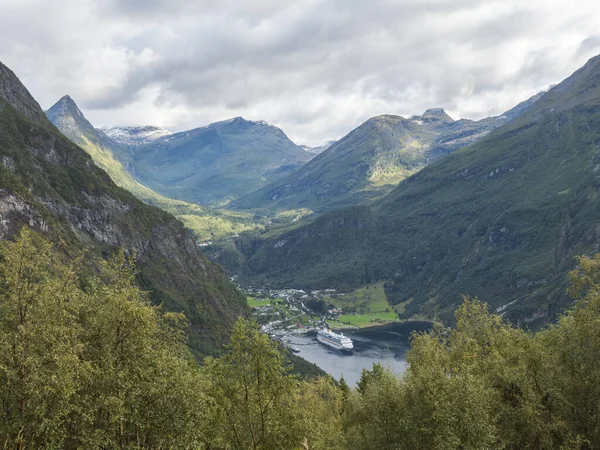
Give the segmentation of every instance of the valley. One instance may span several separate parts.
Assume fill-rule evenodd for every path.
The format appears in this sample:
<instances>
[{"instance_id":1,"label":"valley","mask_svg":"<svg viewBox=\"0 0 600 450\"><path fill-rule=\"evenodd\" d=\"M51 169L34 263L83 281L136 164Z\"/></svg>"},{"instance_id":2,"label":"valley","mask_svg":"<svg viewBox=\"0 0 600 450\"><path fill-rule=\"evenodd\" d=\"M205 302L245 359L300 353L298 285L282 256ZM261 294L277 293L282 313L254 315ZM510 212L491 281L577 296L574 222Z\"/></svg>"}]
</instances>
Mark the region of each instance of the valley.
<instances>
[{"instance_id":1,"label":"valley","mask_svg":"<svg viewBox=\"0 0 600 450\"><path fill-rule=\"evenodd\" d=\"M83 148L92 158L97 166L106 171L117 185L129 191L142 201L168 212L179 218L192 233L200 244L216 238L220 238L244 231L264 229L264 223L254 221L251 214L230 212L164 196L140 182L135 175L136 171L132 163L132 148L152 142L162 137L171 135L165 130L148 127L105 130L111 135L97 129L89 122L70 96L66 95L62 98L45 113L49 119L60 131L72 141Z\"/></svg>"},{"instance_id":2,"label":"valley","mask_svg":"<svg viewBox=\"0 0 600 450\"><path fill-rule=\"evenodd\" d=\"M4 449L201 450L592 450L600 447L600 58L599 9L579 0L566 7L555 2L229 2L67 2L56 5L34 0L0 5L0 444Z\"/></svg>"},{"instance_id":3,"label":"valley","mask_svg":"<svg viewBox=\"0 0 600 450\"><path fill-rule=\"evenodd\" d=\"M527 161L517 152L512 160L503 149L512 145L507 137L517 131L513 140L533 141L532 128L518 124L540 121L536 111L560 86L536 95L500 115L475 121L452 119L442 108L433 108L418 116L405 117L389 115L373 117L346 136L311 153L291 142L282 130L260 121L248 121L239 117L176 134L157 127L118 127L102 131L93 127L68 95L46 112L55 125L73 141L81 145L117 184L133 192L140 199L175 215L193 234L205 253L237 278L241 286L263 285L270 289L294 288L306 291L336 289L346 299L363 297L360 286L374 285L380 293L360 302L361 313L343 316L338 325L370 325L395 320L452 320L452 312L464 294L485 298L494 309L509 304L503 312L512 321L535 326L553 319L567 304L565 297L556 293L564 289L564 274L573 263L563 257L553 261L554 283L539 263L522 261L510 264L513 274L504 273L486 280L494 267L503 270L505 258L520 258L524 232L509 220L503 220L494 211L509 210L510 195L501 189L504 182L529 172ZM206 180L209 173L222 173L220 183L242 191L226 191ZM557 186L556 202L567 205L574 191ZM194 173L183 189L165 167L172 167L173 174ZM330 297L331 305L355 309L355 303ZM525 190L528 181L536 179L528 175L516 184ZM193 189L204 191L201 198L192 194ZM243 177L263 174L251 181ZM552 296L551 304L539 300ZM535 258L547 257L534 250ZM495 150L502 160L491 156ZM232 185L225 177L237 180Z\"/></svg>"},{"instance_id":4,"label":"valley","mask_svg":"<svg viewBox=\"0 0 600 450\"><path fill-rule=\"evenodd\" d=\"M242 235L223 252L209 248L208 253L225 264L236 254L235 270L248 280L268 286L293 286L300 289L334 288L347 293L373 280L385 280L388 299L402 319L435 319L452 323L454 310L465 295L485 299L492 309L504 307L504 317L523 326L535 328L555 319L570 304L566 293L566 275L576 264L575 256L598 250L595 228L598 220L596 171L599 94L596 81L600 75L599 58L594 58L569 78L551 89L522 111L520 115L476 142L430 164L404 180L386 196L368 205L336 209L293 225L259 235Z\"/></svg>"}]
</instances>

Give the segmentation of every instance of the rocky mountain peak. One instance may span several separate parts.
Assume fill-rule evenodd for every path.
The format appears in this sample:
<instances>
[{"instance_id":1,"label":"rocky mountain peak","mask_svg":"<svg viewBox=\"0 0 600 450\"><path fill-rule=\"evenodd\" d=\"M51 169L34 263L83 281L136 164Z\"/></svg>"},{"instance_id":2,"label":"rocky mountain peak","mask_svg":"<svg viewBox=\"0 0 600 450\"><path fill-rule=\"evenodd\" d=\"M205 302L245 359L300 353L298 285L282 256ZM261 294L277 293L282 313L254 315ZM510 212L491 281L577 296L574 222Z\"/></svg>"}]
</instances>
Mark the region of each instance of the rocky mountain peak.
<instances>
[{"instance_id":1,"label":"rocky mountain peak","mask_svg":"<svg viewBox=\"0 0 600 450\"><path fill-rule=\"evenodd\" d=\"M86 118L73 99L69 95L65 95L50 108L46 112L47 118L66 136L73 141L80 145L84 145L83 137L97 144L102 140L106 138L102 133L98 133L92 125Z\"/></svg>"},{"instance_id":2,"label":"rocky mountain peak","mask_svg":"<svg viewBox=\"0 0 600 450\"><path fill-rule=\"evenodd\" d=\"M6 101L16 110L35 122L47 124L47 120L42 109L38 103L31 95L13 71L0 62L0 98Z\"/></svg>"},{"instance_id":3,"label":"rocky mountain peak","mask_svg":"<svg viewBox=\"0 0 600 450\"><path fill-rule=\"evenodd\" d=\"M254 126L256 125L267 126L277 128L271 125L267 122L263 120L255 121L246 119L241 116L237 116L230 119L225 120L213 123L208 126L225 126L229 124Z\"/></svg>"},{"instance_id":4,"label":"rocky mountain peak","mask_svg":"<svg viewBox=\"0 0 600 450\"><path fill-rule=\"evenodd\" d=\"M454 122L454 119L447 114L443 108L430 108L425 111L421 117L421 121L422 120L426 122Z\"/></svg>"},{"instance_id":5,"label":"rocky mountain peak","mask_svg":"<svg viewBox=\"0 0 600 450\"><path fill-rule=\"evenodd\" d=\"M69 95L65 95L60 99L47 111L47 115L53 115L70 116L77 119L85 119L83 114L73 99Z\"/></svg>"}]
</instances>

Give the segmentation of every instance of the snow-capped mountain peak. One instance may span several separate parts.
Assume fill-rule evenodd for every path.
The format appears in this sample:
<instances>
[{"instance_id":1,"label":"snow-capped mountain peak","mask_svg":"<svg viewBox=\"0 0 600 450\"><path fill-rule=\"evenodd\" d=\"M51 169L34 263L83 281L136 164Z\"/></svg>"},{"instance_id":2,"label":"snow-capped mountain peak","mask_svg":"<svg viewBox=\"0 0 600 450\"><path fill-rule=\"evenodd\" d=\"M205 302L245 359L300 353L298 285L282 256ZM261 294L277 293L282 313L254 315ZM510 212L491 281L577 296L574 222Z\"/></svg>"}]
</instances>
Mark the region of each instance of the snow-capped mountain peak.
<instances>
[{"instance_id":1,"label":"snow-capped mountain peak","mask_svg":"<svg viewBox=\"0 0 600 450\"><path fill-rule=\"evenodd\" d=\"M134 146L142 145L150 143L160 138L171 135L172 133L164 128L153 126L126 126L122 127L110 127L101 129L108 137L114 141L125 145Z\"/></svg>"}]
</instances>

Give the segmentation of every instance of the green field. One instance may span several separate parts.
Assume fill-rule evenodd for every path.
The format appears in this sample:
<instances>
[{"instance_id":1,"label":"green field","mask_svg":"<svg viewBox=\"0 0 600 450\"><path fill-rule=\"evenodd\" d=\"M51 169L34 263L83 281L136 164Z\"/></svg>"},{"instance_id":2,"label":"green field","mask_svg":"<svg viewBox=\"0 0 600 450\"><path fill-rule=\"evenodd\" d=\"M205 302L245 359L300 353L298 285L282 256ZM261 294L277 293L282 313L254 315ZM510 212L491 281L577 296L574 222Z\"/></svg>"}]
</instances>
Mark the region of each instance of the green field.
<instances>
[{"instance_id":1,"label":"green field","mask_svg":"<svg viewBox=\"0 0 600 450\"><path fill-rule=\"evenodd\" d=\"M252 308L269 305L271 304L271 299L260 299L250 296L246 296L248 305Z\"/></svg>"},{"instance_id":2,"label":"green field","mask_svg":"<svg viewBox=\"0 0 600 450\"><path fill-rule=\"evenodd\" d=\"M342 328L349 325L362 328L365 327L374 326L398 320L398 316L391 305L388 302L383 286L383 282L378 282L360 288L350 293L341 295L336 297L329 297L325 298L326 301L342 309L346 312L356 312L340 315L337 321L332 322L332 326Z\"/></svg>"}]
</instances>

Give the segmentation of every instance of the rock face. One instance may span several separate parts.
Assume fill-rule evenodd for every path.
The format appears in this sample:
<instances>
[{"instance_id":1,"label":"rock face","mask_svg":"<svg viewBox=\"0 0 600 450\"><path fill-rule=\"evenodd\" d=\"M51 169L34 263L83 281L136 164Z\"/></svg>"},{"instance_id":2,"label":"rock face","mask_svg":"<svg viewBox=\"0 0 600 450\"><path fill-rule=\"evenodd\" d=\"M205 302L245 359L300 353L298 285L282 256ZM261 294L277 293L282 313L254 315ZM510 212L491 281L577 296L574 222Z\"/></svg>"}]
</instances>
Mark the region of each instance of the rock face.
<instances>
[{"instance_id":1,"label":"rock face","mask_svg":"<svg viewBox=\"0 0 600 450\"><path fill-rule=\"evenodd\" d=\"M65 252L72 254L83 248L87 248L90 262L109 254L119 246L138 256L139 283L149 291L153 302L162 304L165 309L185 312L190 322L191 333L190 346L197 356L219 352L236 317L246 309L245 300L227 279L222 269L208 261L199 250L180 222L167 213L142 203L131 194L115 185L105 172L97 168L85 152L62 135L47 120L43 112L14 74L0 63L0 187L0 239L8 239L23 225L28 225L45 234L54 241L63 243ZM69 97L61 99L60 108L72 108L74 104ZM72 110L68 116L77 120L77 111Z\"/></svg>"},{"instance_id":2,"label":"rock face","mask_svg":"<svg viewBox=\"0 0 600 450\"><path fill-rule=\"evenodd\" d=\"M122 153L126 154L127 150L117 145L105 134L101 131L95 129L92 125L86 118L75 102L69 95L65 95L48 110L46 112L47 119L57 127L62 134L66 136L73 142L81 146L93 145L99 149L117 154Z\"/></svg>"},{"instance_id":3,"label":"rock face","mask_svg":"<svg viewBox=\"0 0 600 450\"><path fill-rule=\"evenodd\" d=\"M423 123L437 123L435 124L444 123L451 123L455 121L445 112L443 108L432 108L425 111L422 116L418 116L411 118L418 121L420 121Z\"/></svg>"},{"instance_id":4,"label":"rock face","mask_svg":"<svg viewBox=\"0 0 600 450\"><path fill-rule=\"evenodd\" d=\"M248 259L247 271L255 282L301 288L352 287L365 283L366 278L385 280L388 296L394 304L401 304L404 317L425 317L451 320L453 311L462 300L461 294L476 296L517 323L550 320L570 301L565 294L568 273L576 264L575 255L600 252L600 57L596 57L566 80L551 89L518 116L474 144L435 162L405 180L387 196L368 207L337 210L321 216L309 224L250 240L238 239L238 248ZM444 124L451 128L459 121Z\"/></svg>"},{"instance_id":5,"label":"rock face","mask_svg":"<svg viewBox=\"0 0 600 450\"><path fill-rule=\"evenodd\" d=\"M441 108L428 109L422 116L413 116L408 119L393 115L384 115L371 118L293 173L233 202L231 206L236 209L261 209L268 213L300 208L307 208L320 213L343 207L370 203L387 194L403 180L439 158L477 141L495 129L519 116L540 97L536 96L500 116L474 121L463 119L455 121Z\"/></svg>"},{"instance_id":6,"label":"rock face","mask_svg":"<svg viewBox=\"0 0 600 450\"><path fill-rule=\"evenodd\" d=\"M46 117L37 102L9 68L0 63L0 98L3 98L22 114L32 121L40 123L47 123Z\"/></svg>"},{"instance_id":7,"label":"rock face","mask_svg":"<svg viewBox=\"0 0 600 450\"><path fill-rule=\"evenodd\" d=\"M68 134L73 135L78 134L83 131L87 134L95 134L93 128L73 100L69 95L65 95L45 113L50 121L62 130L63 134L67 135Z\"/></svg>"}]
</instances>

